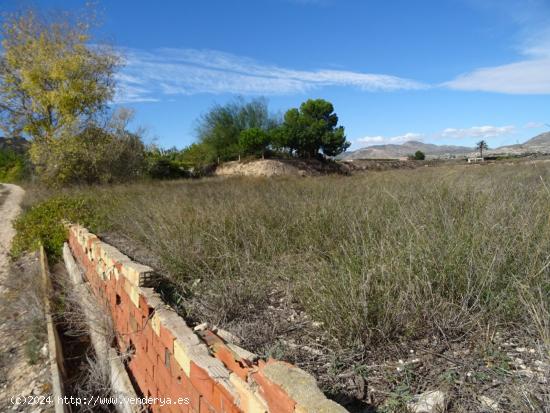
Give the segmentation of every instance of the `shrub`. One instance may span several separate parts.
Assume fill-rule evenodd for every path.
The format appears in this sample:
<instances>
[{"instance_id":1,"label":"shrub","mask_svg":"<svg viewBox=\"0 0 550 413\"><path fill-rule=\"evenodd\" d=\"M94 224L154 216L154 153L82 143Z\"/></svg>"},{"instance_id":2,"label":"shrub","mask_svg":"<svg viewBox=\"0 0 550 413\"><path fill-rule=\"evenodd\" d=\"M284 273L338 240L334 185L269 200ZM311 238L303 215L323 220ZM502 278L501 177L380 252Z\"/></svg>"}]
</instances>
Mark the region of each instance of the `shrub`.
<instances>
[{"instance_id":1,"label":"shrub","mask_svg":"<svg viewBox=\"0 0 550 413\"><path fill-rule=\"evenodd\" d=\"M97 228L98 220L96 219L92 200L82 196L70 197L61 195L50 199L33 206L15 221L15 228L17 232L12 245L12 256L19 257L23 252L36 249L41 242L49 258L54 262L60 258L63 244L67 237L67 232L63 222L65 220L81 223L92 228Z\"/></svg>"},{"instance_id":2,"label":"shrub","mask_svg":"<svg viewBox=\"0 0 550 413\"><path fill-rule=\"evenodd\" d=\"M419 150L415 152L414 157L415 160L424 160L425 158L425 153Z\"/></svg>"},{"instance_id":3,"label":"shrub","mask_svg":"<svg viewBox=\"0 0 550 413\"><path fill-rule=\"evenodd\" d=\"M22 180L25 174L25 160L24 155L18 154L16 152L9 150L0 150L0 181L5 182L17 182Z\"/></svg>"},{"instance_id":4,"label":"shrub","mask_svg":"<svg viewBox=\"0 0 550 413\"><path fill-rule=\"evenodd\" d=\"M262 99L256 99L249 102L241 100L237 100L224 105L216 105L199 119L197 130L200 145L206 145L200 147L201 149L208 148L213 155L212 159L228 160L237 158L242 152L239 142L241 132L248 129L256 128L264 131L268 131L276 126L278 122L273 116L269 114L266 101ZM199 148L192 148L195 150Z\"/></svg>"},{"instance_id":5,"label":"shrub","mask_svg":"<svg viewBox=\"0 0 550 413\"><path fill-rule=\"evenodd\" d=\"M111 183L131 180L142 176L145 169L145 148L139 136L126 131L112 131L94 126L90 126L76 136L67 136L52 140L44 140L33 142L31 149L35 161L40 159L36 166L41 179L50 186L73 184Z\"/></svg>"},{"instance_id":6,"label":"shrub","mask_svg":"<svg viewBox=\"0 0 550 413\"><path fill-rule=\"evenodd\" d=\"M269 135L264 131L258 128L253 128L242 131L239 138L239 144L244 155L260 155L264 157L266 149L269 144Z\"/></svg>"},{"instance_id":7,"label":"shrub","mask_svg":"<svg viewBox=\"0 0 550 413\"><path fill-rule=\"evenodd\" d=\"M151 178L156 179L174 179L186 176L185 170L175 161L162 157L150 161L148 168L148 174Z\"/></svg>"}]
</instances>

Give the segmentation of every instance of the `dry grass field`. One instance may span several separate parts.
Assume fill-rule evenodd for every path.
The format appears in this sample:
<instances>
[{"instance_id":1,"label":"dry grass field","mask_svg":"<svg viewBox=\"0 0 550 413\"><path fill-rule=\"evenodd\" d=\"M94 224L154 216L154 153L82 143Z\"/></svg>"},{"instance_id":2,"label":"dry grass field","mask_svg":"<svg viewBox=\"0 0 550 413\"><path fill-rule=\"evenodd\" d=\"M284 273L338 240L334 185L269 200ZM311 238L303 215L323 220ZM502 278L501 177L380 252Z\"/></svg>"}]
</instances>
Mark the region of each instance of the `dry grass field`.
<instances>
[{"instance_id":1,"label":"dry grass field","mask_svg":"<svg viewBox=\"0 0 550 413\"><path fill-rule=\"evenodd\" d=\"M94 207L93 229L128 253L158 269L169 280L163 292L189 321L210 323L235 333L251 351L288 359L315 373L327 393L341 402L360 398L383 411L399 411L416 392L443 387L451 397L451 411L477 411L480 392L486 392L508 411L542 411L550 400L544 381L550 345L550 162L446 166L342 176L275 178L218 178L65 190L60 196L85 198ZM534 373L527 385L516 371L514 350L527 344ZM32 204L52 195L34 190L26 202Z\"/></svg>"}]
</instances>

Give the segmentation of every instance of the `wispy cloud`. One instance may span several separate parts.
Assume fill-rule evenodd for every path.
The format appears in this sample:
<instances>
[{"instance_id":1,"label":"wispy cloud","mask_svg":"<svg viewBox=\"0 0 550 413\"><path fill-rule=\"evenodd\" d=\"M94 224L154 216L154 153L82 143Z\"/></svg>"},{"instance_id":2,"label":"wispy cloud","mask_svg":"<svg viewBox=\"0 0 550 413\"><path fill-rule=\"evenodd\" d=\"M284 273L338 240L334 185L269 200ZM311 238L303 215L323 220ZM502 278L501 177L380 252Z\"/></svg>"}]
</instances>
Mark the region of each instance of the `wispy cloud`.
<instances>
[{"instance_id":1,"label":"wispy cloud","mask_svg":"<svg viewBox=\"0 0 550 413\"><path fill-rule=\"evenodd\" d=\"M493 92L511 94L550 94L550 58L532 59L495 67L490 67L478 69L470 73L461 75L455 79L443 85L453 89L471 91L476 91Z\"/></svg>"},{"instance_id":2,"label":"wispy cloud","mask_svg":"<svg viewBox=\"0 0 550 413\"><path fill-rule=\"evenodd\" d=\"M542 128L546 126L548 126L541 122L529 122L524 125L525 130L526 129L535 129Z\"/></svg>"},{"instance_id":3,"label":"wispy cloud","mask_svg":"<svg viewBox=\"0 0 550 413\"><path fill-rule=\"evenodd\" d=\"M519 51L522 57L515 61L495 66L478 68L468 73L462 74L450 81L443 83L445 87L458 90L491 92L511 94L550 94L550 30L547 25L550 20L550 7L542 1L534 0L528 1L503 1L493 6L502 11L505 7L507 13L519 26L520 32Z\"/></svg>"},{"instance_id":4,"label":"wispy cloud","mask_svg":"<svg viewBox=\"0 0 550 413\"><path fill-rule=\"evenodd\" d=\"M510 134L515 132L516 130L515 126L511 125L505 126L494 126L487 125L483 126L476 126L468 128L447 128L437 135L441 136L439 137L448 138L464 139L467 138L495 137Z\"/></svg>"},{"instance_id":5,"label":"wispy cloud","mask_svg":"<svg viewBox=\"0 0 550 413\"><path fill-rule=\"evenodd\" d=\"M371 136L367 136L353 140L353 147L356 148L375 145L392 144L401 144L410 141L436 142L442 139L455 139L459 140L463 139L480 138L493 138L512 134L517 131L516 127L512 125L502 126L494 126L486 125L484 126L475 126L467 128L446 128L438 132L431 134L416 133L410 132L401 135L385 137L381 135Z\"/></svg>"},{"instance_id":6,"label":"wispy cloud","mask_svg":"<svg viewBox=\"0 0 550 413\"><path fill-rule=\"evenodd\" d=\"M357 88L364 91L388 91L421 89L427 86L419 82L390 75L326 69L306 71L265 64L252 59L212 50L180 49L164 49L146 51L134 49L123 49L126 59L126 66L118 76L119 86L116 102L131 102L159 100L170 95L189 95L201 93L221 94L228 93L247 95L278 95L304 93L313 89L330 86L343 86Z\"/></svg>"},{"instance_id":7,"label":"wispy cloud","mask_svg":"<svg viewBox=\"0 0 550 413\"><path fill-rule=\"evenodd\" d=\"M385 137L380 135L376 136L367 136L357 139L353 142L355 146L360 147L364 146L368 146L380 144L400 144L404 143L408 141L422 141L424 138L424 134L409 132L402 135L395 136L389 137Z\"/></svg>"}]
</instances>

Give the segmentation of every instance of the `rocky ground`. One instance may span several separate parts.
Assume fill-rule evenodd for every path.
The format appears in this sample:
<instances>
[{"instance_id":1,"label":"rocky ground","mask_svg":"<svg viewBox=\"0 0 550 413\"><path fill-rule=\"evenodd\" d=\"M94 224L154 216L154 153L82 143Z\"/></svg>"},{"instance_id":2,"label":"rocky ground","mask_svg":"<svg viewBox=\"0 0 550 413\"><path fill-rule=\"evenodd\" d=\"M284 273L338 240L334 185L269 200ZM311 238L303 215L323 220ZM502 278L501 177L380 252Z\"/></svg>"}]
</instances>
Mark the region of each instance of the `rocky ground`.
<instances>
[{"instance_id":1,"label":"rocky ground","mask_svg":"<svg viewBox=\"0 0 550 413\"><path fill-rule=\"evenodd\" d=\"M19 212L19 205L23 196L23 190L17 186L4 184L0 189L0 309L2 316L0 320L0 412L36 412L53 411L49 404L38 404L50 395L50 371L47 362L47 348L40 293L36 288L40 286L38 268L38 256L30 255L15 263L11 263L8 253L11 240L14 234L11 222ZM13 403L12 396L22 396L26 403L17 405Z\"/></svg>"},{"instance_id":2,"label":"rocky ground","mask_svg":"<svg viewBox=\"0 0 550 413\"><path fill-rule=\"evenodd\" d=\"M323 326L313 321L305 314L288 303L283 295L274 294L267 313L257 315L246 325L241 324L225 326L232 334L246 344L247 348L263 355L287 360L314 374L323 389L332 397L353 412L411 412L420 413L455 412L550 412L550 354L544 344L518 332L500 331L489 331L485 334L459 337L452 339L439 336L398 343L392 342L359 348L353 351L339 352L324 332Z\"/></svg>"}]
</instances>

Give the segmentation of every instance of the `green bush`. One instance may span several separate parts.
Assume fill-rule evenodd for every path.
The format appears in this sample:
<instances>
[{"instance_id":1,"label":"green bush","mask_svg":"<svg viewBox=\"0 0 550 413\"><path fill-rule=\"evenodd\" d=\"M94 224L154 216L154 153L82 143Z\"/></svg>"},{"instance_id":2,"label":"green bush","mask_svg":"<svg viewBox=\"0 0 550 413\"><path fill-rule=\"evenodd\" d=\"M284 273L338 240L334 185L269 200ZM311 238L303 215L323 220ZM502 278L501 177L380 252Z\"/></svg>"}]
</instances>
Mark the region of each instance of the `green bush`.
<instances>
[{"instance_id":1,"label":"green bush","mask_svg":"<svg viewBox=\"0 0 550 413\"><path fill-rule=\"evenodd\" d=\"M22 180L24 176L25 168L25 161L24 156L10 150L0 150L0 182L17 182Z\"/></svg>"},{"instance_id":2,"label":"green bush","mask_svg":"<svg viewBox=\"0 0 550 413\"><path fill-rule=\"evenodd\" d=\"M81 223L90 228L97 228L98 222L92 200L85 197L78 197L58 196L40 203L34 206L17 219L14 226L17 232L12 245L12 255L17 257L26 251L36 249L41 242L49 258L54 262L60 258L63 244L67 238L67 231L63 223L64 220Z\"/></svg>"},{"instance_id":3,"label":"green bush","mask_svg":"<svg viewBox=\"0 0 550 413\"><path fill-rule=\"evenodd\" d=\"M71 184L88 184L122 182L133 180L142 176L145 169L145 149L140 137L125 130L110 130L95 126L90 126L77 135L67 135L54 139L33 141L30 151L31 157L35 163L36 171L41 180L50 187Z\"/></svg>"}]
</instances>

